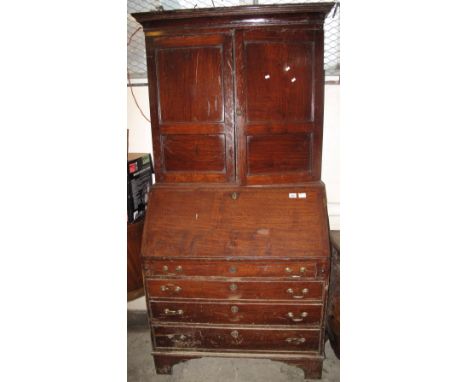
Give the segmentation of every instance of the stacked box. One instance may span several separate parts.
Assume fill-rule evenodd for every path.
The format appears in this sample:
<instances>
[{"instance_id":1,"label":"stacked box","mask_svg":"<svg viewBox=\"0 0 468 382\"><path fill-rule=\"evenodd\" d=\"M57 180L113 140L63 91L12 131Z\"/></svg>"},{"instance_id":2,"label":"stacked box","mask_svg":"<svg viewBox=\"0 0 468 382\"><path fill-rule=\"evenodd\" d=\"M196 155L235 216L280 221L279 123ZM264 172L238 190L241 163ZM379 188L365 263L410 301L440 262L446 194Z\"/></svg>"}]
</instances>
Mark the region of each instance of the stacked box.
<instances>
[{"instance_id":1,"label":"stacked box","mask_svg":"<svg viewBox=\"0 0 468 382\"><path fill-rule=\"evenodd\" d=\"M147 153L129 153L127 159L127 222L132 223L138 220L144 216L146 209L148 197L148 193L153 183L152 177L153 171L151 155Z\"/></svg>"}]
</instances>

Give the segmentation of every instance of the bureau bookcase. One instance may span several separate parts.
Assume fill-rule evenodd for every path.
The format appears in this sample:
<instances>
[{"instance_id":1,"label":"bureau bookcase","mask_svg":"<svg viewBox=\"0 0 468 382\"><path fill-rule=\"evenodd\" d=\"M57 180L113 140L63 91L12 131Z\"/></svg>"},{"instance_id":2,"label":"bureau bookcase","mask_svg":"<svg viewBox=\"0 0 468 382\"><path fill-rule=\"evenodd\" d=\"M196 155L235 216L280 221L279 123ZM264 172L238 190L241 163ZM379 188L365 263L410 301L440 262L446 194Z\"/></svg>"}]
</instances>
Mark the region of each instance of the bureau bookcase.
<instances>
[{"instance_id":1,"label":"bureau bookcase","mask_svg":"<svg viewBox=\"0 0 468 382\"><path fill-rule=\"evenodd\" d=\"M141 252L155 366L158 373L171 373L173 364L200 357L241 357L270 359L296 365L303 369L306 378L321 378L324 341L324 315L326 310L330 257L325 188L321 180L324 75L323 64L323 22L333 3L313 3L309 4L252 6L139 13L133 15L145 32L151 120L156 184L150 192Z\"/></svg>"}]
</instances>

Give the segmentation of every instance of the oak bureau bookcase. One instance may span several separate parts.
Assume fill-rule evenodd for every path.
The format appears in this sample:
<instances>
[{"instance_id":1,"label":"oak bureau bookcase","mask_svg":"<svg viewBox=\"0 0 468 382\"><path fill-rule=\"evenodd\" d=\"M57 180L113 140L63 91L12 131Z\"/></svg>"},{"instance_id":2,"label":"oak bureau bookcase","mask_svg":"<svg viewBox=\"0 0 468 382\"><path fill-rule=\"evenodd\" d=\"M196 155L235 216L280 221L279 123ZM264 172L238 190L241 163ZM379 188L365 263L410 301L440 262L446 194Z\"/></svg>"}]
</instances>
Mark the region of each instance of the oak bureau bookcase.
<instances>
[{"instance_id":1,"label":"oak bureau bookcase","mask_svg":"<svg viewBox=\"0 0 468 382\"><path fill-rule=\"evenodd\" d=\"M323 62L323 22L334 3L251 6L138 13L133 15L145 31L153 147L157 182L150 193L141 249L144 279L151 331L154 361L158 373L171 373L175 363L206 356L262 358L285 362L303 368L306 378L321 378L324 342L324 315L326 310L330 255L325 188L321 180L324 75Z\"/></svg>"}]
</instances>

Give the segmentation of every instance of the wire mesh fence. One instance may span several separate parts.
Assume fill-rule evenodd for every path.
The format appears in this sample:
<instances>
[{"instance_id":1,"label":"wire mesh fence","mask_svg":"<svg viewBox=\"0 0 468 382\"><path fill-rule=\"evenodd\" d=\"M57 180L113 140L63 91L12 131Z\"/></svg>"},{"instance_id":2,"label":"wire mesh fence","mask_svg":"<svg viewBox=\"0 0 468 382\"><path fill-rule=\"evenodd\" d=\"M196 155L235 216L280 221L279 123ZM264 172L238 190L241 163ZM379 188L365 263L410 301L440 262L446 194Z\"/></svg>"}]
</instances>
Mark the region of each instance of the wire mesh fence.
<instances>
[{"instance_id":1,"label":"wire mesh fence","mask_svg":"<svg viewBox=\"0 0 468 382\"><path fill-rule=\"evenodd\" d=\"M300 3L321 2L319 1L295 0L184 0L127 0L127 42L131 37L131 41L127 48L127 63L130 79L144 79L147 77L144 35L141 29L135 33L140 26L130 14L130 13L160 10L185 9L219 7L259 4L273 4ZM330 13L325 20L324 27L325 40L324 51L324 60L325 74L328 76L338 76L340 71L340 8L338 7Z\"/></svg>"}]
</instances>

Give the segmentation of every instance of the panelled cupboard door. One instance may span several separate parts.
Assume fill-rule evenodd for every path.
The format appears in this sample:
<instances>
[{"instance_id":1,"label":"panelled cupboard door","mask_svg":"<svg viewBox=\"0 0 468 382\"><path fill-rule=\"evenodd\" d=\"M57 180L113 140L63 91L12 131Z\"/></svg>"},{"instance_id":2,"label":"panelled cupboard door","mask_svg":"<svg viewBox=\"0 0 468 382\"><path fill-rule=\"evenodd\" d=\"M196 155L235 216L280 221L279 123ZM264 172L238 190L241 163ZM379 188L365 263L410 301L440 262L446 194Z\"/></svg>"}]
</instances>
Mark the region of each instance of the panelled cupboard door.
<instances>
[{"instance_id":1,"label":"panelled cupboard door","mask_svg":"<svg viewBox=\"0 0 468 382\"><path fill-rule=\"evenodd\" d=\"M235 180L234 157L234 138L233 115L232 37L228 34L217 33L183 36L147 37L146 42L151 113L156 176L157 182L231 182Z\"/></svg>"},{"instance_id":2,"label":"panelled cupboard door","mask_svg":"<svg viewBox=\"0 0 468 382\"><path fill-rule=\"evenodd\" d=\"M323 31L319 30L278 28L265 30L259 29L235 31L236 95L236 119L238 150L238 175L242 184L265 184L315 181L320 179L322 135L323 93Z\"/></svg>"}]
</instances>

